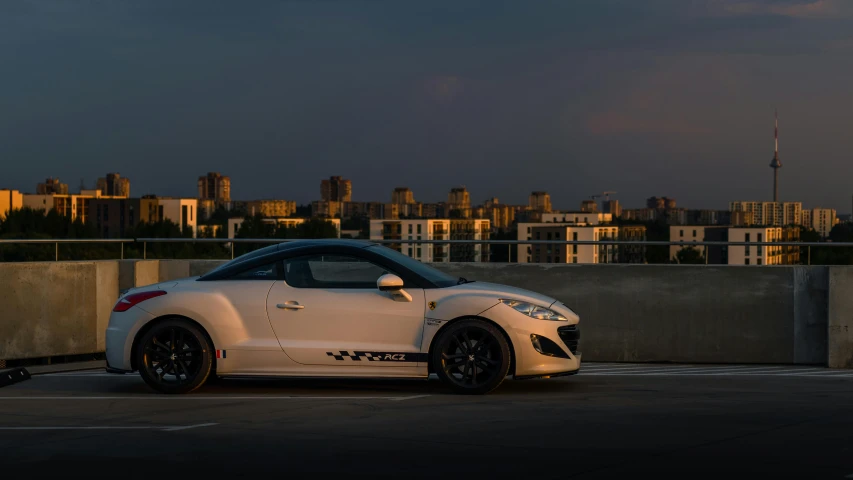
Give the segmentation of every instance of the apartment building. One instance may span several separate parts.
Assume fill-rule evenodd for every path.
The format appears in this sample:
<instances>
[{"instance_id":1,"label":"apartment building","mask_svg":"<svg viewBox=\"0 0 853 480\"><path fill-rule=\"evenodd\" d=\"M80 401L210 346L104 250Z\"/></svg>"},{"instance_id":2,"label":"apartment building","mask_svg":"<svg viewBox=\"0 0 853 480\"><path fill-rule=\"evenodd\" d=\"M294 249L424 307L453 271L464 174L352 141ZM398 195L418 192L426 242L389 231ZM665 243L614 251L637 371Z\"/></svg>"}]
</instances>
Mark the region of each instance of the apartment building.
<instances>
[{"instance_id":1,"label":"apartment building","mask_svg":"<svg viewBox=\"0 0 853 480\"><path fill-rule=\"evenodd\" d=\"M529 209L543 213L547 213L552 211L551 197L546 191L535 191L530 194L528 205Z\"/></svg>"},{"instance_id":2,"label":"apartment building","mask_svg":"<svg viewBox=\"0 0 853 480\"><path fill-rule=\"evenodd\" d=\"M150 222L151 220L148 216L148 208L142 209L142 199L112 198L92 198L88 204L88 218L103 238L123 238L133 228L141 222Z\"/></svg>"},{"instance_id":3,"label":"apartment building","mask_svg":"<svg viewBox=\"0 0 853 480\"><path fill-rule=\"evenodd\" d=\"M63 195L68 195L68 185L60 182L58 178L49 177L42 183L37 184L36 194L41 195L50 195L54 194Z\"/></svg>"},{"instance_id":4,"label":"apartment building","mask_svg":"<svg viewBox=\"0 0 853 480\"><path fill-rule=\"evenodd\" d=\"M414 196L412 190L406 187L396 187L392 192L392 204L415 204Z\"/></svg>"},{"instance_id":5,"label":"apartment building","mask_svg":"<svg viewBox=\"0 0 853 480\"><path fill-rule=\"evenodd\" d=\"M534 244L532 245L519 245L523 251L519 253L518 259L519 263L577 263L586 264L609 263L619 263L619 248L614 245L575 245L561 244L545 245ZM588 226L557 224L540 224L529 225L528 240L598 241L614 241L619 240L619 228L615 226ZM519 227L519 237L526 236Z\"/></svg>"},{"instance_id":6,"label":"apartment building","mask_svg":"<svg viewBox=\"0 0 853 480\"><path fill-rule=\"evenodd\" d=\"M231 201L231 184L230 177L221 175L219 172L208 172L207 175L198 177L198 198L204 200L212 200L217 203L227 203Z\"/></svg>"},{"instance_id":7,"label":"apartment building","mask_svg":"<svg viewBox=\"0 0 853 480\"><path fill-rule=\"evenodd\" d=\"M152 222L168 220L178 225L182 231L187 228L191 229L194 238L197 234L198 214L198 199L166 197L159 197L151 195L145 195L140 200L140 216L147 219L146 222Z\"/></svg>"},{"instance_id":8,"label":"apartment building","mask_svg":"<svg viewBox=\"0 0 853 480\"><path fill-rule=\"evenodd\" d=\"M121 176L117 173L108 173L103 177L97 179L96 188L101 191L102 195L116 197L122 197L126 198L130 197L130 180Z\"/></svg>"},{"instance_id":9,"label":"apartment building","mask_svg":"<svg viewBox=\"0 0 853 480\"><path fill-rule=\"evenodd\" d=\"M308 220L305 218L273 218L265 217L261 221L268 224L286 228L294 228ZM244 220L244 218L229 218L227 226L227 238L235 238L238 231ZM337 238L341 238L341 223L340 219L325 219L325 221L334 225L337 233Z\"/></svg>"},{"instance_id":10,"label":"apartment building","mask_svg":"<svg viewBox=\"0 0 853 480\"><path fill-rule=\"evenodd\" d=\"M712 264L728 264L728 248L725 246L713 246L689 245L690 243L709 242L726 242L728 239L729 226L689 225L678 225L676 226L670 226L670 233L669 237L671 241L683 242L687 245L670 245L669 254L670 261L674 262L678 261L678 252L686 248L696 248L703 256L707 256L707 263Z\"/></svg>"},{"instance_id":11,"label":"apartment building","mask_svg":"<svg viewBox=\"0 0 853 480\"><path fill-rule=\"evenodd\" d=\"M24 206L22 193L16 190L0 189L0 220L4 220L9 211L20 209Z\"/></svg>"},{"instance_id":12,"label":"apartment building","mask_svg":"<svg viewBox=\"0 0 853 480\"><path fill-rule=\"evenodd\" d=\"M43 210L46 212L52 209L56 210L60 214L69 217L73 220L78 219L84 223L88 222L89 216L89 206L92 199L113 198L102 194L100 190L84 190L79 194L23 194L22 202L24 207L28 207L37 210Z\"/></svg>"},{"instance_id":13,"label":"apartment building","mask_svg":"<svg viewBox=\"0 0 853 480\"><path fill-rule=\"evenodd\" d=\"M598 225L611 223L613 219L613 213L586 212L554 212L550 213L541 213L541 223L566 223L590 225Z\"/></svg>"},{"instance_id":14,"label":"apartment building","mask_svg":"<svg viewBox=\"0 0 853 480\"><path fill-rule=\"evenodd\" d=\"M406 243L406 240L488 240L490 233L490 221L482 219L401 219L397 220L370 220L370 240L391 240L400 242L385 245L422 262L485 262L489 260L489 245L475 244L428 244Z\"/></svg>"},{"instance_id":15,"label":"apartment building","mask_svg":"<svg viewBox=\"0 0 853 480\"><path fill-rule=\"evenodd\" d=\"M799 263L799 246L779 246L748 245L744 246L728 246L728 265L791 265ZM728 241L733 242L759 243L764 242L799 242L799 227L730 227L728 231Z\"/></svg>"},{"instance_id":16,"label":"apartment building","mask_svg":"<svg viewBox=\"0 0 853 480\"><path fill-rule=\"evenodd\" d=\"M321 181L320 192L322 201L331 202L348 202L352 201L352 184L351 180L345 179L340 176L333 176L328 179Z\"/></svg>"},{"instance_id":17,"label":"apartment building","mask_svg":"<svg viewBox=\"0 0 853 480\"><path fill-rule=\"evenodd\" d=\"M802 202L764 202L736 201L730 203L730 212L745 212L751 216L752 225L761 226L777 226L800 225L802 221Z\"/></svg>"},{"instance_id":18,"label":"apartment building","mask_svg":"<svg viewBox=\"0 0 853 480\"><path fill-rule=\"evenodd\" d=\"M522 263L617 263L619 259L619 250L616 246L592 245L546 245L518 244L517 249L517 262ZM619 240L619 227L614 226L590 225L571 223L518 223L518 240L551 240L580 241Z\"/></svg>"},{"instance_id":19,"label":"apartment building","mask_svg":"<svg viewBox=\"0 0 853 480\"><path fill-rule=\"evenodd\" d=\"M803 225L813 229L819 233L824 238L828 237L833 227L838 223L837 213L835 209L817 208L808 210L809 213L808 218L809 222L805 223L807 215L803 214Z\"/></svg>"},{"instance_id":20,"label":"apartment building","mask_svg":"<svg viewBox=\"0 0 853 480\"><path fill-rule=\"evenodd\" d=\"M248 215L259 215L266 217L289 217L296 213L296 202L285 200L254 200L246 202L246 211Z\"/></svg>"}]
</instances>

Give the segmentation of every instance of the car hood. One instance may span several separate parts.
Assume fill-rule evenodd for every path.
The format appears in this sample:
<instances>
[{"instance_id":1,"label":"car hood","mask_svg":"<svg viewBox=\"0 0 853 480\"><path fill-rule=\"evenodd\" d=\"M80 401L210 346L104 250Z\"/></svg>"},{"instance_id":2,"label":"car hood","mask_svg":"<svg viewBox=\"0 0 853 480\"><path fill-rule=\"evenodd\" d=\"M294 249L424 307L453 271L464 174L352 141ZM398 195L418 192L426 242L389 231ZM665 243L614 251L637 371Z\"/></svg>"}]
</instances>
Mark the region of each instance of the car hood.
<instances>
[{"instance_id":1,"label":"car hood","mask_svg":"<svg viewBox=\"0 0 853 480\"><path fill-rule=\"evenodd\" d=\"M545 307L549 307L555 303L556 299L542 294L520 288L504 285L477 281L450 287L451 290L473 294L490 295L494 295L495 300L503 298L528 302Z\"/></svg>"}]
</instances>

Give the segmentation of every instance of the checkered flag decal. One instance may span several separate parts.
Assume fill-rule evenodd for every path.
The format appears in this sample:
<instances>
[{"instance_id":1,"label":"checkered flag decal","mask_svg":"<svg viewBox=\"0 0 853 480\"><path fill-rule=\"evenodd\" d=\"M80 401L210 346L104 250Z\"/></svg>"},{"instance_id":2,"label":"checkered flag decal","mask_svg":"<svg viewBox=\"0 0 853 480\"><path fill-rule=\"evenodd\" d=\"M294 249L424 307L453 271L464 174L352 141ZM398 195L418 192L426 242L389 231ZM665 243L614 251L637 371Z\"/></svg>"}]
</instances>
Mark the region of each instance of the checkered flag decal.
<instances>
[{"instance_id":1,"label":"checkered flag decal","mask_svg":"<svg viewBox=\"0 0 853 480\"><path fill-rule=\"evenodd\" d=\"M333 352L327 352L327 355L333 357L339 361L343 361L347 357L354 361L361 361L363 358L369 361L382 361L381 355L376 354L376 355L370 352L361 352L355 351L351 354L347 351L340 351L336 354Z\"/></svg>"},{"instance_id":2,"label":"checkered flag decal","mask_svg":"<svg viewBox=\"0 0 853 480\"><path fill-rule=\"evenodd\" d=\"M337 361L344 361L347 359L354 361L360 361L365 360L369 362L379 361L386 362L423 362L427 361L428 354L424 353L400 352L376 352L354 351L351 353L348 351L340 351L336 352L326 352L327 356L333 357Z\"/></svg>"}]
</instances>

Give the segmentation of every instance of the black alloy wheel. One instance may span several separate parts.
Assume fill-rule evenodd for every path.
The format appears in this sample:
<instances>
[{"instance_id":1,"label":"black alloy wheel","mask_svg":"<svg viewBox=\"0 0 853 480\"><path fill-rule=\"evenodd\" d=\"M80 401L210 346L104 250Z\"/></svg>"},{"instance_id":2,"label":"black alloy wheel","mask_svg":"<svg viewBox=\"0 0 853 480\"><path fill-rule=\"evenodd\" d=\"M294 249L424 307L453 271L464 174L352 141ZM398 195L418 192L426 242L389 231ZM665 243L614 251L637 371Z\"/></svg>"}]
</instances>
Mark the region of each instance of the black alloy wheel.
<instances>
[{"instance_id":1,"label":"black alloy wheel","mask_svg":"<svg viewBox=\"0 0 853 480\"><path fill-rule=\"evenodd\" d=\"M473 319L456 321L449 325L440 333L433 350L432 366L437 375L456 392L467 394L485 394L497 388L507 376L510 365L510 351L508 343L503 334L489 322Z\"/></svg>"},{"instance_id":2,"label":"black alloy wheel","mask_svg":"<svg viewBox=\"0 0 853 480\"><path fill-rule=\"evenodd\" d=\"M137 347L137 364L143 380L150 386L159 392L173 394L189 393L204 384L212 371L212 347L206 335L195 325L187 321L178 319L165 321L154 326L142 337Z\"/></svg>"}]
</instances>

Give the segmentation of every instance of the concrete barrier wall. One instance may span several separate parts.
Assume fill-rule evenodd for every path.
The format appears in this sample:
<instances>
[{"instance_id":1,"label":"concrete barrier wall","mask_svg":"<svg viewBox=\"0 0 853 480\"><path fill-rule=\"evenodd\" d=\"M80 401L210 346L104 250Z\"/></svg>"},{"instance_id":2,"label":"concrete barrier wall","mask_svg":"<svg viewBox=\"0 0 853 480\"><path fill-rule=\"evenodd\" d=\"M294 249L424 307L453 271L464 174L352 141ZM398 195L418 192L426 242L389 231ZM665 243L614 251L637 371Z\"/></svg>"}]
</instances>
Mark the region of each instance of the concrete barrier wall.
<instances>
[{"instance_id":1,"label":"concrete barrier wall","mask_svg":"<svg viewBox=\"0 0 853 480\"><path fill-rule=\"evenodd\" d=\"M828 336L829 340L828 351L828 366L835 368L853 368L853 267L830 267L829 280Z\"/></svg>"},{"instance_id":2,"label":"concrete barrier wall","mask_svg":"<svg viewBox=\"0 0 853 480\"><path fill-rule=\"evenodd\" d=\"M521 287L550 295L572 307L582 318L582 350L587 361L819 364L853 369L853 294L853 267L761 267L665 265L568 265L445 263L434 266L455 276ZM99 351L103 349L103 332L119 289L204 274L225 261L201 260L141 260L137 261L0 264L0 360Z\"/></svg>"},{"instance_id":3,"label":"concrete barrier wall","mask_svg":"<svg viewBox=\"0 0 853 480\"><path fill-rule=\"evenodd\" d=\"M119 264L114 261L101 262L64 262L0 263L0 359L18 359L80 354L100 352L104 350L104 338L110 312L118 297Z\"/></svg>"},{"instance_id":4,"label":"concrete barrier wall","mask_svg":"<svg viewBox=\"0 0 853 480\"><path fill-rule=\"evenodd\" d=\"M548 294L569 306L581 317L581 349L586 361L818 364L826 363L826 308L827 302L826 267L713 267L678 265L551 265L524 264L506 265L485 264L445 264L439 267L450 274L476 280L507 284Z\"/></svg>"}]
</instances>

